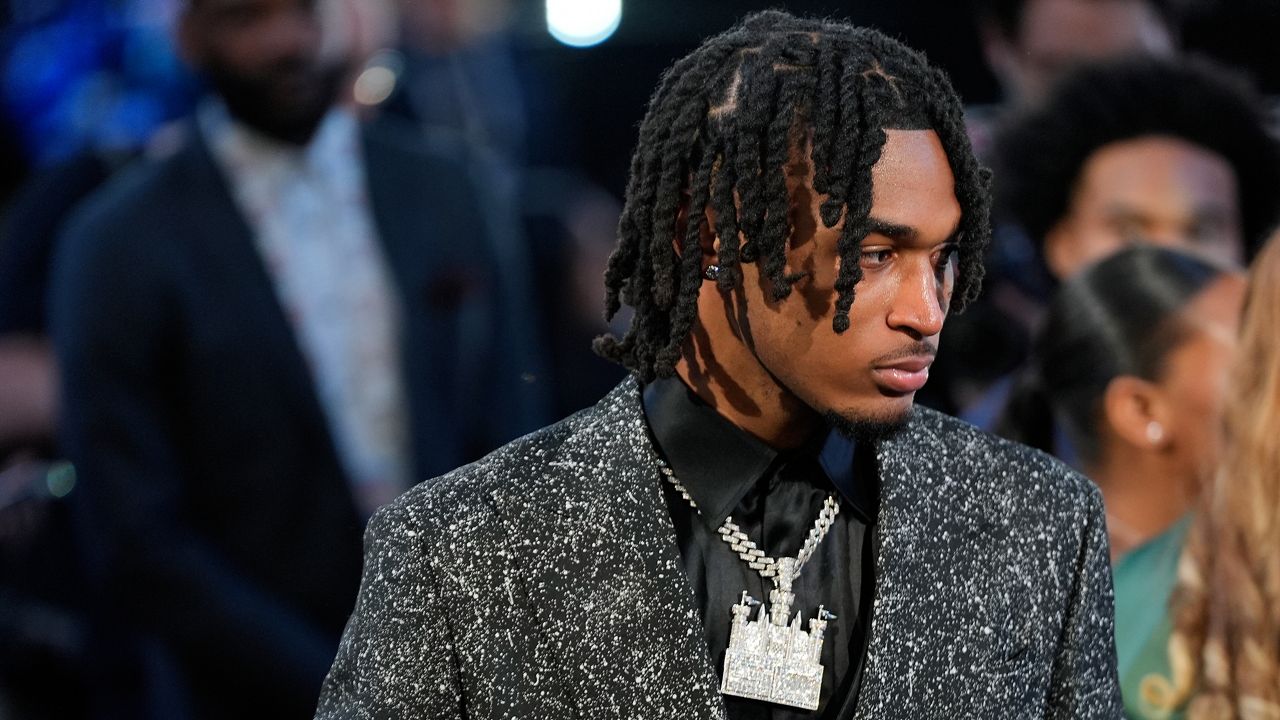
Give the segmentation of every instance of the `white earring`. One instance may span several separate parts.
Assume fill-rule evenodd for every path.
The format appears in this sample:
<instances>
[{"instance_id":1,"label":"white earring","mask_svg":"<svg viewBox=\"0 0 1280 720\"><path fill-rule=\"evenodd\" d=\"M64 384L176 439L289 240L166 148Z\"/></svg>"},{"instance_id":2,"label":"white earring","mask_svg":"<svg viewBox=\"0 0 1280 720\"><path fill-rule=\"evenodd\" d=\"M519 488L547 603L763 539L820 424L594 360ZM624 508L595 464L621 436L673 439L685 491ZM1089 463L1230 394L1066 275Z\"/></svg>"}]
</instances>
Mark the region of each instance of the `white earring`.
<instances>
[{"instance_id":1,"label":"white earring","mask_svg":"<svg viewBox=\"0 0 1280 720\"><path fill-rule=\"evenodd\" d=\"M1151 444L1157 444L1164 438L1164 431L1162 425L1156 421L1150 421L1146 427L1146 437Z\"/></svg>"}]
</instances>

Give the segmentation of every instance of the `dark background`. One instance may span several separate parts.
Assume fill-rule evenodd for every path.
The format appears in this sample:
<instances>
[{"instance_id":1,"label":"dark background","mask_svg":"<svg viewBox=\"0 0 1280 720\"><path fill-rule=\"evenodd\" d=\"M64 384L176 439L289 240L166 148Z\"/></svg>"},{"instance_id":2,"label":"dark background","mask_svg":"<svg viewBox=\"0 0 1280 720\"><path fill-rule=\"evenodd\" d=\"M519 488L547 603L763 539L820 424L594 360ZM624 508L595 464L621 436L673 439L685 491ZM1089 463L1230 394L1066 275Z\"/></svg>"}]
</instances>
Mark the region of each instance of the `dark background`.
<instances>
[{"instance_id":1,"label":"dark background","mask_svg":"<svg viewBox=\"0 0 1280 720\"><path fill-rule=\"evenodd\" d=\"M558 44L546 31L543 2L516 0L513 31L532 125L530 159L537 164L575 167L616 195L621 196L628 161L643 108L663 69L709 34L719 32L750 11L779 7L798 13L846 18L856 23L878 27L920 49L949 72L955 86L968 104L998 102L1000 90L982 58L971 0L944 2L921 0L881 0L854 2L707 0L626 0L620 29L601 45L577 49ZM0 95L0 198L6 197L31 167L47 162L43 147L33 147L31 126L49 122L31 118L31 86L46 94L57 94L61 77L73 65L126 63L146 67L144 77L127 79L125 85L152 82L149 99L113 121L133 127L116 135L142 134L160 120L185 114L195 96L157 36L163 28L147 27L149 37L142 43L121 40L140 25L158 26L178 0L0 0L0 70L3 74L3 91ZM1267 94L1280 95L1280 55L1274 48L1280 33L1280 0L1183 0L1180 10L1183 42L1187 51L1211 55L1249 73ZM30 39L36 34L45 39L42 52L32 53ZM75 18L70 29L52 33L51 26L66 25L68 16ZM151 52L151 65L137 55ZM35 76L40 82L17 83ZM56 154L68 154L65 145Z\"/></svg>"}]
</instances>

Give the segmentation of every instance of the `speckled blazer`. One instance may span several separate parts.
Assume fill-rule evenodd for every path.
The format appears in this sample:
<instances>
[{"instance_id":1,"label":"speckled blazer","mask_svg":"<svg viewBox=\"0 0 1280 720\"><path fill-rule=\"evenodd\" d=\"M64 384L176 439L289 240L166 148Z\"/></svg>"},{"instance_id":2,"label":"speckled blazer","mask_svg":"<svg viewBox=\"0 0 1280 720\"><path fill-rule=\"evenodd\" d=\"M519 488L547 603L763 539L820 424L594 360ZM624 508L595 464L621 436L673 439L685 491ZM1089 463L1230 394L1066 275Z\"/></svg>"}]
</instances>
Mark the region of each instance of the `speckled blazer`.
<instances>
[{"instance_id":1,"label":"speckled blazer","mask_svg":"<svg viewBox=\"0 0 1280 720\"><path fill-rule=\"evenodd\" d=\"M595 406L438 479L421 484L378 513L368 527L363 587L319 703L317 718L723 718L725 713L664 500L636 382L627 380ZM1097 488L1046 455L990 436L955 419L917 407L906 430L876 448L881 485L880 544L871 631L856 718L1121 718L1113 639L1112 590L1102 506Z\"/></svg>"}]
</instances>

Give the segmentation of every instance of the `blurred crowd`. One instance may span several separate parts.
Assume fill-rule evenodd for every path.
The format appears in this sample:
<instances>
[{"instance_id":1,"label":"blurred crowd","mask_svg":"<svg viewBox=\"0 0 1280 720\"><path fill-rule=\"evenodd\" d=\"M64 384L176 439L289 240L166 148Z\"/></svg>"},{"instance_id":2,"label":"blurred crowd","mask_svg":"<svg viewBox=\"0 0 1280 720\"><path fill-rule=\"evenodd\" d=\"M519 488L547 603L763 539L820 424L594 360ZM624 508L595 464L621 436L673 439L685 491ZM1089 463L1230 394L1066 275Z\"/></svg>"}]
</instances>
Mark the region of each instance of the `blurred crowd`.
<instances>
[{"instance_id":1,"label":"blurred crowd","mask_svg":"<svg viewBox=\"0 0 1280 720\"><path fill-rule=\"evenodd\" d=\"M364 521L398 493L593 402L623 376L589 349L604 330L602 279L622 192L592 179L561 150L574 142L550 81L521 59L527 38L513 29L523 4L506 0L0 0L0 440L0 718L309 718L358 588ZM981 300L948 323L923 402L1058 456L1098 483L1106 505L1115 584L1117 655L1129 717L1248 717L1239 707L1270 707L1280 717L1280 349L1273 338L1280 319L1280 126L1250 70L1183 51L1193 3L1155 0L973 0L970 20L1003 99L967 112L971 141L995 173L995 231Z\"/></svg>"}]
</instances>

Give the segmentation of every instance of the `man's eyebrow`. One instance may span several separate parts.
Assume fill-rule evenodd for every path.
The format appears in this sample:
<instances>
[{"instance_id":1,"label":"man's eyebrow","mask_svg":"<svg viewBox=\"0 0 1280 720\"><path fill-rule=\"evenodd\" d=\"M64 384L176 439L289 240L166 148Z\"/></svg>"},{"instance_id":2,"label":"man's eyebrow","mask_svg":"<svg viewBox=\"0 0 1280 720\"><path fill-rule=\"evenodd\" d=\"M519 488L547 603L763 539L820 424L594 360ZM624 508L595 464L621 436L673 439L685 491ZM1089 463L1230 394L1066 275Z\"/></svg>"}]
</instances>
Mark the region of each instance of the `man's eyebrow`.
<instances>
[{"instance_id":1,"label":"man's eyebrow","mask_svg":"<svg viewBox=\"0 0 1280 720\"><path fill-rule=\"evenodd\" d=\"M868 234L878 234L898 242L910 242L916 240L919 235L918 230L911 226L895 223L872 217L868 217ZM960 227L958 223L956 227L948 234L947 242L957 242L960 232Z\"/></svg>"},{"instance_id":2,"label":"man's eyebrow","mask_svg":"<svg viewBox=\"0 0 1280 720\"><path fill-rule=\"evenodd\" d=\"M873 217L868 217L867 223L869 233L879 234L893 240L904 241L913 240L918 234L916 229L912 227L886 221Z\"/></svg>"},{"instance_id":3,"label":"man's eyebrow","mask_svg":"<svg viewBox=\"0 0 1280 720\"><path fill-rule=\"evenodd\" d=\"M1231 208L1223 205L1215 204L1198 207L1194 209L1192 215L1195 220L1200 221L1207 219L1215 221L1225 221L1230 219L1233 214Z\"/></svg>"}]
</instances>

